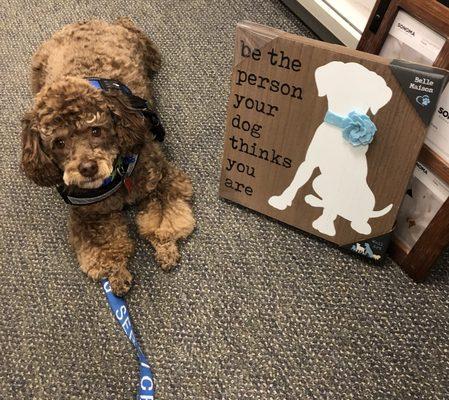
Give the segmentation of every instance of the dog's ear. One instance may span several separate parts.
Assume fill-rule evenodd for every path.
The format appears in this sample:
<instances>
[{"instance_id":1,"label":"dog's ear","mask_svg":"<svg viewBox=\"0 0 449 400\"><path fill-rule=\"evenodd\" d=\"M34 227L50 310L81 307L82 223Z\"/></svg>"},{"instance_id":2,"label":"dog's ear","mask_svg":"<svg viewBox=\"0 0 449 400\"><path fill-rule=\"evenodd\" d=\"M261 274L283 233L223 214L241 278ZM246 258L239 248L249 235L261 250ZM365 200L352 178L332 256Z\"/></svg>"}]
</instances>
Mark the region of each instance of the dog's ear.
<instances>
[{"instance_id":1,"label":"dog's ear","mask_svg":"<svg viewBox=\"0 0 449 400\"><path fill-rule=\"evenodd\" d=\"M387 85L384 79L380 76L376 76L377 80L376 78L372 83L372 91L373 93L370 98L371 99L370 110L374 116L379 110L381 108L389 102L392 96L392 91Z\"/></svg>"},{"instance_id":2,"label":"dog's ear","mask_svg":"<svg viewBox=\"0 0 449 400\"><path fill-rule=\"evenodd\" d=\"M34 112L28 112L22 120L22 152L21 163L26 176L37 184L43 186L51 186L56 185L62 182L62 173L52 160L45 153L41 146L39 130L35 126Z\"/></svg>"},{"instance_id":3,"label":"dog's ear","mask_svg":"<svg viewBox=\"0 0 449 400\"><path fill-rule=\"evenodd\" d=\"M335 82L338 77L338 73L339 67L344 63L336 61L334 61L317 68L315 71L315 79L318 91L318 96L321 97L327 95L327 90L331 87L333 87Z\"/></svg>"},{"instance_id":4,"label":"dog's ear","mask_svg":"<svg viewBox=\"0 0 449 400\"><path fill-rule=\"evenodd\" d=\"M108 106L112 114L114 122L114 127L119 139L119 144L123 152L131 152L133 147L143 144L146 136L149 130L149 125L147 120L144 116L141 111L132 106L127 96L122 93L115 91L109 91L103 93L108 103Z\"/></svg>"}]
</instances>

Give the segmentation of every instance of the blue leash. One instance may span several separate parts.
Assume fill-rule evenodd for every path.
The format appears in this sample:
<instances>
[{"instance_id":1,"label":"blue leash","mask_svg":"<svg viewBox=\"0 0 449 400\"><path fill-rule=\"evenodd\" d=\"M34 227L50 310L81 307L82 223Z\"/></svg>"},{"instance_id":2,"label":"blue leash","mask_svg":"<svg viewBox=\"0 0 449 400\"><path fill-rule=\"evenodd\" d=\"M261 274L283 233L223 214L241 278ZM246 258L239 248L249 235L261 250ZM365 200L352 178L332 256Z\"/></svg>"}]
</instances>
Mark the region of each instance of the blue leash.
<instances>
[{"instance_id":1,"label":"blue leash","mask_svg":"<svg viewBox=\"0 0 449 400\"><path fill-rule=\"evenodd\" d=\"M134 334L130 318L126 303L123 299L113 294L108 279L102 279L101 283L112 312L125 333L130 342L134 345L138 355L140 370L140 382L137 394L137 400L154 400L154 396L155 392L154 388L153 375L145 355L141 349Z\"/></svg>"}]
</instances>

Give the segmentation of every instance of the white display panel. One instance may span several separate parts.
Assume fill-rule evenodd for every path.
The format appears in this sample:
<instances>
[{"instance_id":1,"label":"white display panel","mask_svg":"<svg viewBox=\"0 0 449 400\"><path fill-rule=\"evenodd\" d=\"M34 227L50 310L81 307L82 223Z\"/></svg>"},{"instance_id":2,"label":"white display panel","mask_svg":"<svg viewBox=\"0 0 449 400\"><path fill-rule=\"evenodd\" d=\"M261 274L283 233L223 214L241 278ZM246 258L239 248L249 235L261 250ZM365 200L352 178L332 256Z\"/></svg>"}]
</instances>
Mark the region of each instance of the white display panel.
<instances>
[{"instance_id":1,"label":"white display panel","mask_svg":"<svg viewBox=\"0 0 449 400\"><path fill-rule=\"evenodd\" d=\"M449 187L423 165L418 162L413 176L410 182L408 190L398 215L397 223L397 227L395 231L395 237L400 240L405 248L409 251L417 241L443 204L449 196Z\"/></svg>"},{"instance_id":2,"label":"white display panel","mask_svg":"<svg viewBox=\"0 0 449 400\"><path fill-rule=\"evenodd\" d=\"M347 21L357 29L360 33L363 32L372 10L374 7L376 0L337 0L339 1L331 0L325 0L323 1L333 9Z\"/></svg>"},{"instance_id":3,"label":"white display panel","mask_svg":"<svg viewBox=\"0 0 449 400\"><path fill-rule=\"evenodd\" d=\"M408 253L412 248L434 217L449 195L449 187L424 166L418 162L408 190L398 215L397 225L394 236L403 244ZM433 65L445 43L446 39L405 12L401 10L397 14L379 55L393 59L402 59L427 65ZM449 163L449 86L440 98L435 113L429 126L425 143L433 150Z\"/></svg>"},{"instance_id":4,"label":"white display panel","mask_svg":"<svg viewBox=\"0 0 449 400\"><path fill-rule=\"evenodd\" d=\"M387 38L379 55L389 58L397 58L415 62L427 65L432 65L435 61L445 43L446 39L402 10L399 11L393 23Z\"/></svg>"},{"instance_id":5,"label":"white display panel","mask_svg":"<svg viewBox=\"0 0 449 400\"><path fill-rule=\"evenodd\" d=\"M439 155L449 164L449 85L447 85L440 99L428 130L427 136L425 142L433 151Z\"/></svg>"},{"instance_id":6,"label":"white display panel","mask_svg":"<svg viewBox=\"0 0 449 400\"><path fill-rule=\"evenodd\" d=\"M396 17L381 51L379 55L389 58L397 58L429 65L434 63L445 43L446 39L422 23L413 18L404 11L400 10ZM449 88L447 87L437 104L436 111L430 124L425 142L432 150L449 163Z\"/></svg>"},{"instance_id":7,"label":"white display panel","mask_svg":"<svg viewBox=\"0 0 449 400\"><path fill-rule=\"evenodd\" d=\"M361 36L361 31L355 27L361 23L358 22L354 23L354 18L346 18L334 9L335 2L326 0L283 0L289 7L294 9L294 5L295 3L313 16L317 21L310 21L312 30L316 28L319 32L319 27L313 25L317 22L327 30L345 45L351 48L356 48ZM300 13L296 14L301 17Z\"/></svg>"}]
</instances>

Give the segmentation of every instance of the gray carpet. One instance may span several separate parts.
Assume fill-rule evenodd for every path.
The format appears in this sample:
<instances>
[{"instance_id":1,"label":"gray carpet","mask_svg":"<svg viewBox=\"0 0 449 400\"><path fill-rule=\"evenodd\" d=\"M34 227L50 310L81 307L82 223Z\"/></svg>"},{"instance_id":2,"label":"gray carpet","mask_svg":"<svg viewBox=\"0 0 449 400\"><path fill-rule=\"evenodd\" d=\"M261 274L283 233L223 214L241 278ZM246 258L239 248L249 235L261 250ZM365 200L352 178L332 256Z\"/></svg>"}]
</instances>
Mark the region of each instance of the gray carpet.
<instances>
[{"instance_id":1,"label":"gray carpet","mask_svg":"<svg viewBox=\"0 0 449 400\"><path fill-rule=\"evenodd\" d=\"M131 230L139 245L130 267L135 277L133 289L127 297L139 339L154 368L158 399L449 399L449 254L445 255L425 284L415 284L391 261L377 268L307 235L217 198L225 113L233 51L233 33L236 22L245 18L307 36L313 34L282 5L274 1L167 1L73 1L3 0L0 13L1 132L0 187L1 221L0 316L0 399L132 399L138 383L138 367L134 352L111 315L100 287L83 276L66 241L66 207L53 190L34 187L18 172L20 117L31 101L28 79L29 59L39 43L65 24L95 16L111 19L124 15L131 16L160 46L165 63L156 80L158 106L168 132L166 147L170 156L193 177L196 193L194 204L199 228L182 246L183 263L172 273L163 273L154 263L151 248Z\"/></svg>"}]
</instances>

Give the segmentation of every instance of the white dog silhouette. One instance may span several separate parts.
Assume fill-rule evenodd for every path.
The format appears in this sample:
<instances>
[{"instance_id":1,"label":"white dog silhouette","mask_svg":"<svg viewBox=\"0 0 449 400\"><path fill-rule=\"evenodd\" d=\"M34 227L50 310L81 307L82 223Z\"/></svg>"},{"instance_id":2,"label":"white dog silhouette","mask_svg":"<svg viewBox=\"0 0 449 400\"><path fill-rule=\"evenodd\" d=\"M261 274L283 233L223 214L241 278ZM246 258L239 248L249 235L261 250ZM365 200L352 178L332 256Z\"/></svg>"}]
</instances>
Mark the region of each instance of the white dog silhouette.
<instances>
[{"instance_id":1,"label":"white dog silhouette","mask_svg":"<svg viewBox=\"0 0 449 400\"><path fill-rule=\"evenodd\" d=\"M328 123L323 122L317 129L307 151L305 159L299 167L292 182L281 195L271 197L268 202L272 207L283 210L290 206L298 190L307 183L315 169L319 167L320 173L313 181L313 188L319 197L311 194L305 196L305 200L310 206L323 208L323 214L312 223L313 228L326 235L336 236L334 221L338 215L351 222L351 228L362 234L371 234L371 228L367 220L385 215L391 210L392 204L379 211L374 211L375 197L366 181L368 170L366 156L368 146L354 146L343 138L342 129ZM370 108L373 115L391 99L392 92L382 77L357 63L346 63L334 61L316 69L315 76L319 97L327 95L329 111L346 117L351 111L366 114Z\"/></svg>"}]
</instances>

